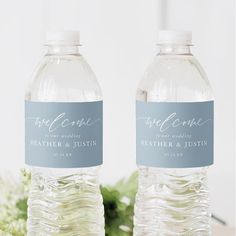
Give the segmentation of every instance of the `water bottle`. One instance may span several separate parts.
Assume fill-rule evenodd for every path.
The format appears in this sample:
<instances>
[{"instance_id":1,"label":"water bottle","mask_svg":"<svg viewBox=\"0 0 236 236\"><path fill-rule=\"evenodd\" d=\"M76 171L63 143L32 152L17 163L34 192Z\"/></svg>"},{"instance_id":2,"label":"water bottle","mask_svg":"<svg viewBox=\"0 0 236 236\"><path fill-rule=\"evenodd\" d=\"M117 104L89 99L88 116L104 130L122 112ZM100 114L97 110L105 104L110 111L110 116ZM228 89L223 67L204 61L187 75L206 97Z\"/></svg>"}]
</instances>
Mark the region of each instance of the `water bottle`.
<instances>
[{"instance_id":1,"label":"water bottle","mask_svg":"<svg viewBox=\"0 0 236 236\"><path fill-rule=\"evenodd\" d=\"M211 87L205 73L191 52L192 38L191 31L159 31L158 41L160 51L146 71L137 90L136 99L136 157L139 170L139 181L138 192L136 196L134 223L134 236L211 236L209 201L209 190L207 184L207 175L208 167L213 164L213 96Z\"/></svg>"},{"instance_id":2,"label":"water bottle","mask_svg":"<svg viewBox=\"0 0 236 236\"><path fill-rule=\"evenodd\" d=\"M95 76L92 70L78 50L80 43L78 31L63 31L61 32L49 32L46 36L47 53L43 58L35 72L33 80L26 94L25 109L25 163L31 168L32 179L28 202L28 220L27 224L28 236L70 236L104 236L104 211L99 184L99 170L102 163L102 93Z\"/></svg>"}]
</instances>

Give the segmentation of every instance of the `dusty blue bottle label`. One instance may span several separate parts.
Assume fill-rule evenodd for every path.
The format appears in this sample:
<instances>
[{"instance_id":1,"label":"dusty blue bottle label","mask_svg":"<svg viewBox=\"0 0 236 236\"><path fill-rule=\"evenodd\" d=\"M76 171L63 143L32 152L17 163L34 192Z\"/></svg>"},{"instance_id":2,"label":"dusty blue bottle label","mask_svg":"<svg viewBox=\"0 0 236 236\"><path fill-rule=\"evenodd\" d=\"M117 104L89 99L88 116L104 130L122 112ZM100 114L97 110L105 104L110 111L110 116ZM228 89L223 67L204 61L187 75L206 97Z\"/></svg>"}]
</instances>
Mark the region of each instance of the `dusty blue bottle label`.
<instances>
[{"instance_id":1,"label":"dusty blue bottle label","mask_svg":"<svg viewBox=\"0 0 236 236\"><path fill-rule=\"evenodd\" d=\"M25 101L25 160L26 164L32 166L58 168L69 168L88 167L100 165L102 164L103 150L103 126L102 101L92 102L75 102L71 103L57 102L39 102Z\"/></svg>"},{"instance_id":2,"label":"dusty blue bottle label","mask_svg":"<svg viewBox=\"0 0 236 236\"><path fill-rule=\"evenodd\" d=\"M213 118L214 108L213 101L201 102L178 103L160 102L148 102L136 101L136 148L137 164L140 165L165 168L186 168L207 166L213 164L213 134L214 116Z\"/></svg>"}]
</instances>

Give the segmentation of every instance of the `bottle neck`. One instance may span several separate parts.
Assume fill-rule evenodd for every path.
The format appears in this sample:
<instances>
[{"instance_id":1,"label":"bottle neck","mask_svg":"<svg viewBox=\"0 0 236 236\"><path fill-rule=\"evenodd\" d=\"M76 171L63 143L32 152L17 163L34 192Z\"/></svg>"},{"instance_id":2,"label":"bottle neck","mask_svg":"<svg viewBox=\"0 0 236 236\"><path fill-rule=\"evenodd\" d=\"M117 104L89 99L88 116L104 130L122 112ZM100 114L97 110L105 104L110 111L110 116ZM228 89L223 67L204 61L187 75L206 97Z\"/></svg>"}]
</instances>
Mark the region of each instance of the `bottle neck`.
<instances>
[{"instance_id":1,"label":"bottle neck","mask_svg":"<svg viewBox=\"0 0 236 236\"><path fill-rule=\"evenodd\" d=\"M189 45L169 45L165 44L167 45L160 45L160 48L159 55L191 55L191 50Z\"/></svg>"},{"instance_id":2,"label":"bottle neck","mask_svg":"<svg viewBox=\"0 0 236 236\"><path fill-rule=\"evenodd\" d=\"M47 55L79 55L79 47L76 45L48 45L48 48Z\"/></svg>"}]
</instances>

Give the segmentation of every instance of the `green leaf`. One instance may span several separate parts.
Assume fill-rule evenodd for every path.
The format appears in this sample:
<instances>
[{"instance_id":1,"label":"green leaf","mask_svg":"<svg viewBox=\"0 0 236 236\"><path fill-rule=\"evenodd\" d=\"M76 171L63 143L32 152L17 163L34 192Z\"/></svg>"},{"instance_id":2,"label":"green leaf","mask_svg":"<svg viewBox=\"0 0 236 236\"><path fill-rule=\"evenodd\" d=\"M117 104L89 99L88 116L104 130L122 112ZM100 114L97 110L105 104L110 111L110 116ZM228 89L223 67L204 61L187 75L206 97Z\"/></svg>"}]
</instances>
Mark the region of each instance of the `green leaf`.
<instances>
[{"instance_id":1,"label":"green leaf","mask_svg":"<svg viewBox=\"0 0 236 236\"><path fill-rule=\"evenodd\" d=\"M27 206L28 208L27 203L27 198L23 198L25 199L19 199L16 204L16 206L19 210L18 218L22 219L27 220Z\"/></svg>"}]
</instances>

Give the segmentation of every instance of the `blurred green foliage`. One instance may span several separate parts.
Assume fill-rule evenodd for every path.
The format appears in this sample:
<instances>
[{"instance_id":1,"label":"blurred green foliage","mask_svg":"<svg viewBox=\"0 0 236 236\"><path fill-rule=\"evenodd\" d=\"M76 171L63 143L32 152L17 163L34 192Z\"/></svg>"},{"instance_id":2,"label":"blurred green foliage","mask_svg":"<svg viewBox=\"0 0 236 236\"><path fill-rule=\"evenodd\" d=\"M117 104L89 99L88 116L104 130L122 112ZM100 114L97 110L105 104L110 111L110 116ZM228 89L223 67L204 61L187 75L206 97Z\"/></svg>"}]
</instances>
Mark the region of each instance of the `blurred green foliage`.
<instances>
[{"instance_id":1,"label":"blurred green foliage","mask_svg":"<svg viewBox=\"0 0 236 236\"><path fill-rule=\"evenodd\" d=\"M127 179L123 179L121 180L113 186L101 186L101 192L103 196L103 200L105 211L105 226L106 236L129 236L133 235L133 217L135 196L137 189L137 174L136 172ZM0 193L1 191L0 200L0 236L26 236L27 207L27 199L30 182L30 173L24 170L21 173L20 181L16 182L7 180L3 178L0 178Z\"/></svg>"},{"instance_id":2,"label":"blurred green foliage","mask_svg":"<svg viewBox=\"0 0 236 236\"><path fill-rule=\"evenodd\" d=\"M137 188L137 172L130 176L128 180L124 179L121 180L114 186L101 187L101 190L103 197L105 212L105 226L106 236L129 236L133 235L133 217L135 197L136 192Z\"/></svg>"}]
</instances>

